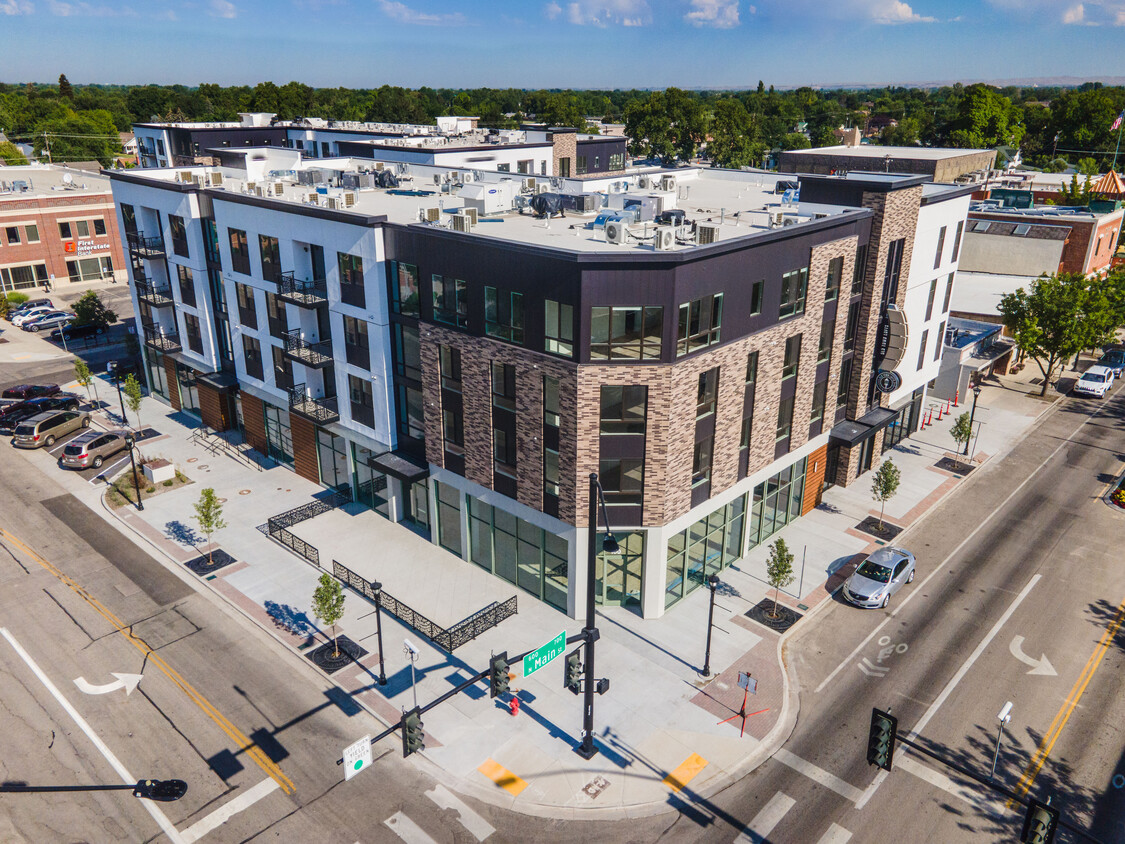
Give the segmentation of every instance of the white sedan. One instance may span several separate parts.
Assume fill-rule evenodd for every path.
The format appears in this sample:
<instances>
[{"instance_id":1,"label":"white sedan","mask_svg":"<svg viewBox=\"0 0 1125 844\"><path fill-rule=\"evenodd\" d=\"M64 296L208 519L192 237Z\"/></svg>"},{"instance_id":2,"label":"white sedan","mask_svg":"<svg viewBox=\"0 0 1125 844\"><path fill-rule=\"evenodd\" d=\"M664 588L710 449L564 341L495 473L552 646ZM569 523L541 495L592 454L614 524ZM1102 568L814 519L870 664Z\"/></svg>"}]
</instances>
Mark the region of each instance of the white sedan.
<instances>
[{"instance_id":1,"label":"white sedan","mask_svg":"<svg viewBox=\"0 0 1125 844\"><path fill-rule=\"evenodd\" d=\"M26 323L38 318L54 310L52 307L42 306L21 313L12 319L13 326L21 327Z\"/></svg>"}]
</instances>

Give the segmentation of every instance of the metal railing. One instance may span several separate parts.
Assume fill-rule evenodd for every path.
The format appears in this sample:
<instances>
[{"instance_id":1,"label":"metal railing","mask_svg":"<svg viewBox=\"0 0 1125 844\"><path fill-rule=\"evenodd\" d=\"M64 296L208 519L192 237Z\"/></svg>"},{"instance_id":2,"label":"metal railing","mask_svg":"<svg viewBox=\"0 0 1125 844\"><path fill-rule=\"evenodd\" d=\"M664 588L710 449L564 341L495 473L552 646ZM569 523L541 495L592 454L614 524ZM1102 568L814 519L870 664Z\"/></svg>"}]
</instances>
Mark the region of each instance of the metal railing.
<instances>
[{"instance_id":1,"label":"metal railing","mask_svg":"<svg viewBox=\"0 0 1125 844\"><path fill-rule=\"evenodd\" d=\"M151 348L161 352L173 352L180 351L182 347L177 332L165 332L150 328L144 328L144 334L145 344Z\"/></svg>"},{"instance_id":2,"label":"metal railing","mask_svg":"<svg viewBox=\"0 0 1125 844\"><path fill-rule=\"evenodd\" d=\"M316 547L295 536L288 528L348 503L351 499L350 495L337 491L325 499L318 499L268 519L267 524L267 534L281 544L315 565L319 566L319 552Z\"/></svg>"},{"instance_id":3,"label":"metal railing","mask_svg":"<svg viewBox=\"0 0 1125 844\"><path fill-rule=\"evenodd\" d=\"M307 394L306 384L302 383L289 388L289 406L291 410L318 424L327 424L339 420L338 404L336 398L315 398Z\"/></svg>"},{"instance_id":4,"label":"metal railing","mask_svg":"<svg viewBox=\"0 0 1125 844\"><path fill-rule=\"evenodd\" d=\"M312 344L301 337L301 329L297 328L284 332L285 351L288 356L307 366L319 368L333 363L331 340L323 340Z\"/></svg>"},{"instance_id":5,"label":"metal railing","mask_svg":"<svg viewBox=\"0 0 1125 844\"><path fill-rule=\"evenodd\" d=\"M295 279L293 271L281 272L277 280L278 295L283 299L298 305L313 306L327 303L327 284L325 279L317 279L312 281Z\"/></svg>"},{"instance_id":6,"label":"metal railing","mask_svg":"<svg viewBox=\"0 0 1125 844\"><path fill-rule=\"evenodd\" d=\"M142 231L126 232L127 245L131 254L146 258L153 258L162 256L166 253L162 236L146 237Z\"/></svg>"},{"instance_id":7,"label":"metal railing","mask_svg":"<svg viewBox=\"0 0 1125 844\"><path fill-rule=\"evenodd\" d=\"M371 582L337 561L333 559L333 575L371 602L378 602L379 606L422 635L431 640L434 644L450 653L494 627L507 618L517 613L517 599L515 595L503 602L494 602L465 619L449 628L444 628L383 590L376 590Z\"/></svg>"},{"instance_id":8,"label":"metal railing","mask_svg":"<svg viewBox=\"0 0 1125 844\"><path fill-rule=\"evenodd\" d=\"M159 284L143 279L138 279L134 281L138 298L143 300L154 306L171 306L175 304L171 294L171 286L166 284Z\"/></svg>"}]
</instances>

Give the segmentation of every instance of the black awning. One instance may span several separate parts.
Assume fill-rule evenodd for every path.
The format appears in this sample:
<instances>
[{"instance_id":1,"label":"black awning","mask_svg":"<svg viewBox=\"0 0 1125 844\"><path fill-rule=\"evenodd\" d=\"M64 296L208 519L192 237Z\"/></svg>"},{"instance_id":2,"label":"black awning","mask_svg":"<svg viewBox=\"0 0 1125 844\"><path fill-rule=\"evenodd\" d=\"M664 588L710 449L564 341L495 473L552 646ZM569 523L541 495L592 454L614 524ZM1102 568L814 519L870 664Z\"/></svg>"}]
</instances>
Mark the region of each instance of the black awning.
<instances>
[{"instance_id":1,"label":"black awning","mask_svg":"<svg viewBox=\"0 0 1125 844\"><path fill-rule=\"evenodd\" d=\"M876 431L888 426L898 415L898 411L892 410L888 408L875 408L857 420L859 424L865 425Z\"/></svg>"},{"instance_id":2,"label":"black awning","mask_svg":"<svg viewBox=\"0 0 1125 844\"><path fill-rule=\"evenodd\" d=\"M238 386L237 376L233 373L223 371L219 371L214 373L199 373L199 380L217 389L222 390L236 389Z\"/></svg>"},{"instance_id":3,"label":"black awning","mask_svg":"<svg viewBox=\"0 0 1125 844\"><path fill-rule=\"evenodd\" d=\"M392 452L388 451L368 458L368 466L374 470L389 475L407 483L413 483L423 480L429 476L428 467L420 465L411 458L400 452Z\"/></svg>"},{"instance_id":4,"label":"black awning","mask_svg":"<svg viewBox=\"0 0 1125 844\"><path fill-rule=\"evenodd\" d=\"M829 433L829 440L851 446L871 436L874 432L870 427L851 421L845 421L834 426Z\"/></svg>"}]
</instances>

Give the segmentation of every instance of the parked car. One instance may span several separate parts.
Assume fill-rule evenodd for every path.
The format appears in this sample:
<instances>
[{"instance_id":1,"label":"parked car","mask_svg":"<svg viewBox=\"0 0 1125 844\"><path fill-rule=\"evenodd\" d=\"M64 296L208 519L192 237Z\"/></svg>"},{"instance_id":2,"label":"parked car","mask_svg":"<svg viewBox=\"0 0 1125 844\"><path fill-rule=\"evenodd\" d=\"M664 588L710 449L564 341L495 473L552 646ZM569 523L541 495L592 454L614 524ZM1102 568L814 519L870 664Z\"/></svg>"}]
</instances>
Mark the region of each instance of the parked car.
<instances>
[{"instance_id":1,"label":"parked car","mask_svg":"<svg viewBox=\"0 0 1125 844\"><path fill-rule=\"evenodd\" d=\"M866 558L844 584L842 592L844 598L856 606L866 608L881 608L887 606L891 597L905 584L913 581L916 570L916 560L914 554L904 549L885 547L877 550Z\"/></svg>"},{"instance_id":2,"label":"parked car","mask_svg":"<svg viewBox=\"0 0 1125 844\"><path fill-rule=\"evenodd\" d=\"M87 323L82 325L67 325L52 331L48 338L54 341L60 341L64 338L69 341L94 336L99 336L105 333L107 329L106 326Z\"/></svg>"},{"instance_id":3,"label":"parked car","mask_svg":"<svg viewBox=\"0 0 1125 844\"><path fill-rule=\"evenodd\" d=\"M1125 349L1115 348L1107 350L1098 361L1098 365L1112 369L1115 377L1121 377L1123 369L1125 369Z\"/></svg>"},{"instance_id":4,"label":"parked car","mask_svg":"<svg viewBox=\"0 0 1125 844\"><path fill-rule=\"evenodd\" d=\"M25 401L0 410L0 433L11 433L18 424L29 418L45 411L58 410L79 410L80 397L69 393L60 393L53 396L42 397Z\"/></svg>"},{"instance_id":5,"label":"parked car","mask_svg":"<svg viewBox=\"0 0 1125 844\"><path fill-rule=\"evenodd\" d=\"M125 431L102 431L88 430L67 443L60 458L60 465L66 468L81 469L91 467L100 468L106 459L128 448Z\"/></svg>"},{"instance_id":6,"label":"parked car","mask_svg":"<svg viewBox=\"0 0 1125 844\"><path fill-rule=\"evenodd\" d=\"M31 449L53 446L58 438L81 428L88 428L90 424L90 414L80 411L48 411L26 419L16 427L12 443L17 448Z\"/></svg>"},{"instance_id":7,"label":"parked car","mask_svg":"<svg viewBox=\"0 0 1125 844\"><path fill-rule=\"evenodd\" d=\"M0 397L4 399L14 399L19 401L23 401L41 396L54 395L59 393L61 388L56 384L36 385L26 384L5 389Z\"/></svg>"},{"instance_id":8,"label":"parked car","mask_svg":"<svg viewBox=\"0 0 1125 844\"><path fill-rule=\"evenodd\" d=\"M1074 385L1073 392L1082 395L1090 395L1103 398L1113 383L1115 378L1113 370L1105 366L1095 365L1088 368Z\"/></svg>"},{"instance_id":9,"label":"parked car","mask_svg":"<svg viewBox=\"0 0 1125 844\"><path fill-rule=\"evenodd\" d=\"M73 313L58 311L48 311L37 318L21 325L22 330L33 332L52 329L61 328L68 325L74 320L75 316Z\"/></svg>"},{"instance_id":10,"label":"parked car","mask_svg":"<svg viewBox=\"0 0 1125 844\"><path fill-rule=\"evenodd\" d=\"M17 327L21 327L25 324L32 321L45 314L56 310L52 307L43 306L39 306L25 311L11 318L12 324Z\"/></svg>"},{"instance_id":11,"label":"parked car","mask_svg":"<svg viewBox=\"0 0 1125 844\"><path fill-rule=\"evenodd\" d=\"M16 316L33 309L43 307L50 308L54 307L52 301L47 298L40 298L38 299L33 299L23 303L9 311L8 318L10 321Z\"/></svg>"}]
</instances>

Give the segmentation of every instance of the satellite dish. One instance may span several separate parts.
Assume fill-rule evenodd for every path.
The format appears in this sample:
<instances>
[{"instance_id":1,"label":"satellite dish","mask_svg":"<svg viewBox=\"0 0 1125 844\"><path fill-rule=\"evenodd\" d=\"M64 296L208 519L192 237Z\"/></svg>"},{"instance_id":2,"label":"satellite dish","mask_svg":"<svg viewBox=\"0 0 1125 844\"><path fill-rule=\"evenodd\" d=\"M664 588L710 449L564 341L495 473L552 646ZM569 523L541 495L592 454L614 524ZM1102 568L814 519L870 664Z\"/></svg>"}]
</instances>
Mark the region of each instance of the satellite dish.
<instances>
[{"instance_id":1,"label":"satellite dish","mask_svg":"<svg viewBox=\"0 0 1125 844\"><path fill-rule=\"evenodd\" d=\"M68 186L72 186L74 181L72 174L68 173L64 173L62 176L62 181L64 185Z\"/></svg>"}]
</instances>

